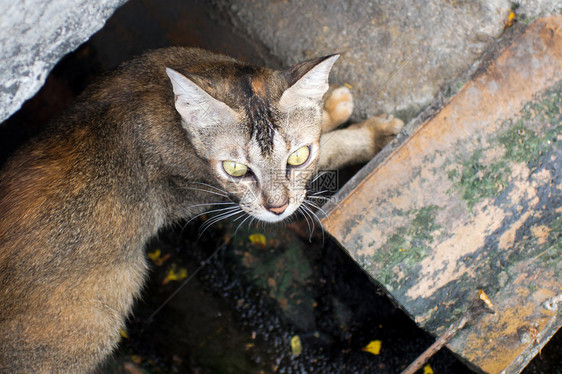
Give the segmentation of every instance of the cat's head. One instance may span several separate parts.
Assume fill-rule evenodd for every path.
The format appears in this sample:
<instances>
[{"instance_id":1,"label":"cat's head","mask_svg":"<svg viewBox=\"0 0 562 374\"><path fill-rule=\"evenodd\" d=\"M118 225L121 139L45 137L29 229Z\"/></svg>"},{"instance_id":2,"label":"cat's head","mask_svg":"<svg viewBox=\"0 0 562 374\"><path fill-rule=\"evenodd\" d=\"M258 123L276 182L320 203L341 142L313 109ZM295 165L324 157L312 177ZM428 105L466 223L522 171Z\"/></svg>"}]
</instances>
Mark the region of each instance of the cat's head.
<instances>
[{"instance_id":1,"label":"cat's head","mask_svg":"<svg viewBox=\"0 0 562 374\"><path fill-rule=\"evenodd\" d=\"M208 161L210 171L223 189L245 212L262 221L275 222L285 219L296 211L305 198L307 183L313 175L318 162L323 108L323 97L327 90L329 72L339 55L333 55L303 62L286 71L277 71L249 66L236 62L230 62L209 72L183 73L167 68L167 73L172 83L175 99L175 107L182 119L182 124L199 156Z\"/></svg>"}]
</instances>

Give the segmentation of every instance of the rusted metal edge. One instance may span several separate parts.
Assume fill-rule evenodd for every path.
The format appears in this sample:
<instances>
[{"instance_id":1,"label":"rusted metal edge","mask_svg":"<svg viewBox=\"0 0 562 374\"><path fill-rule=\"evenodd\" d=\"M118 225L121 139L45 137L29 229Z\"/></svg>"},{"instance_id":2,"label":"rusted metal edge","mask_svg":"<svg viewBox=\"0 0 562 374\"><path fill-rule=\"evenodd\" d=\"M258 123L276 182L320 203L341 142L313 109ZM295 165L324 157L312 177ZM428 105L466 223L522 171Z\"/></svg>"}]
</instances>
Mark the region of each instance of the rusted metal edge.
<instances>
[{"instance_id":1,"label":"rusted metal edge","mask_svg":"<svg viewBox=\"0 0 562 374\"><path fill-rule=\"evenodd\" d=\"M343 224L360 225L365 223L362 219L363 216L353 209L354 204L347 201L359 190L366 185L376 189L377 184L372 181L367 184L367 182L373 175L377 174L377 170L386 168L390 165L392 170L397 170L396 167L400 168L398 161L402 159L407 160L409 159L408 151L404 151L413 138L420 137L429 143L434 135L438 133L434 131L425 132L426 123L416 129L413 135L407 139L398 140L392 150L386 151L391 154L389 158L384 158L384 153L369 163L337 196L342 198L340 202L343 206L340 211L335 211L338 207L334 205L330 210L330 214L335 213L336 218L330 216L322 221L325 225L330 233L345 247L346 242L351 247L346 250L353 252L358 250L350 243L355 240L348 230L348 227L343 227ZM539 82L535 82L532 77L527 81L519 79L515 84L510 80L504 82L506 85L502 88L504 97L510 97L504 104L503 113L501 116L493 118L508 118L507 114L511 113L515 114L523 104L531 100L531 96L538 92L544 91L556 83L560 76L560 45L554 55L549 57L554 65L549 66L548 62L541 62L547 69L548 73L544 72ZM517 372L525 366L542 345L544 345L560 326L560 309L558 308L549 313L551 316L545 326L545 319L540 324L540 328L529 344L522 344L518 354L509 360L499 360L508 362L506 366L500 366L488 357L483 361L487 362L482 368L487 371L512 373ZM560 37L556 41L552 39L554 34L560 34L560 25L562 25L562 17L552 17L548 20L539 20L529 27L530 31L524 34L523 38L528 38L524 41L523 45L534 50L535 43L545 43L544 46L549 46L549 43L559 44ZM517 59L524 55L527 61L536 56L523 49L513 48L507 55L510 57L517 57L513 60L503 58L502 62L499 62L499 66L509 66L510 69L517 71ZM472 82L463 88L465 100L471 97L467 92L470 89L474 89L477 84ZM494 74L503 75L502 70L495 70L495 64L491 64L489 71L484 71L495 77ZM387 184L385 179L378 178L373 181L382 182L383 187L378 189L384 191L387 185L393 184ZM355 216L350 220L346 220L346 216L350 213ZM478 344L478 338L472 337L472 344ZM520 268L524 275L526 267L524 263ZM385 176L391 178L392 174L387 169ZM527 82L533 82L533 89L529 89ZM364 200L370 196L357 196L361 198L354 200ZM532 69L527 71L534 77L535 73ZM368 205L368 209L372 209L376 210L376 206ZM485 113L492 113L496 110L494 107L491 112L482 112ZM363 188L363 193L370 190ZM464 341L467 339L459 339L459 341ZM423 323L423 318L418 321ZM490 105L486 108L490 111ZM514 45L518 44L516 39ZM464 348L460 349L466 353ZM350 253L354 259L353 253ZM337 204L338 200L334 199ZM529 69L529 65L525 67ZM416 147L413 147L415 152Z\"/></svg>"},{"instance_id":2,"label":"rusted metal edge","mask_svg":"<svg viewBox=\"0 0 562 374\"><path fill-rule=\"evenodd\" d=\"M417 131L426 123L436 116L447 103L459 92L462 87L458 88L455 92L451 92L452 87L445 87L436 96L435 100L429 105L423 111L410 121L406 125L399 135L389 143L340 188L334 196L322 206L322 210L328 215L335 209L337 209L338 203L347 198L362 181L397 150ZM467 82L484 72L488 66L493 60L496 57L518 39L522 37L528 26L519 22L518 24L510 29L509 36L506 32L491 49L487 51L456 81Z\"/></svg>"}]
</instances>

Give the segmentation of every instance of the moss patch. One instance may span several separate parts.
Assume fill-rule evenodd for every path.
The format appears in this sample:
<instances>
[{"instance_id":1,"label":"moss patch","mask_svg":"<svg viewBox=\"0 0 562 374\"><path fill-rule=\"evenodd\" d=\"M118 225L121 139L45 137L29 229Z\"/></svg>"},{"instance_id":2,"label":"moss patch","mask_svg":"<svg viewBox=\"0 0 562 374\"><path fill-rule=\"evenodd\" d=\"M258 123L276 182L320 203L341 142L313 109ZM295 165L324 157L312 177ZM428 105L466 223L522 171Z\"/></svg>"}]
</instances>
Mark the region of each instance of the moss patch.
<instances>
[{"instance_id":1,"label":"moss patch","mask_svg":"<svg viewBox=\"0 0 562 374\"><path fill-rule=\"evenodd\" d=\"M448 176L471 211L475 204L483 199L497 197L509 182L512 172L511 165L518 163L524 163L531 169L536 167L540 158L546 155L552 148L552 143L557 141L562 134L562 113L562 83L558 83L555 87L538 96L523 108L516 119L511 119L504 122L498 135L494 135L487 139L487 146L477 149L466 159L458 161L459 167L453 169L448 172ZM502 155L490 159L484 156L500 146Z\"/></svg>"},{"instance_id":2,"label":"moss patch","mask_svg":"<svg viewBox=\"0 0 562 374\"><path fill-rule=\"evenodd\" d=\"M482 151L478 150L472 154L470 158L461 164L461 171L454 169L448 173L449 178L455 181L461 192L461 196L466 203L470 211L473 207L478 201L484 198L490 198L498 196L503 189L511 172L508 164L504 160L488 165L482 160Z\"/></svg>"},{"instance_id":3,"label":"moss patch","mask_svg":"<svg viewBox=\"0 0 562 374\"><path fill-rule=\"evenodd\" d=\"M435 232L442 227L435 222L436 213L440 208L434 204L417 210L409 210L406 215L414 217L409 225L399 227L396 231L376 253L368 259L362 259L362 261L371 274L376 274L376 279L387 287L392 284L397 284L397 276L394 269L396 265L401 265L407 269L411 269L429 254L430 250L430 244L433 243ZM379 272L372 268L383 265Z\"/></svg>"}]
</instances>

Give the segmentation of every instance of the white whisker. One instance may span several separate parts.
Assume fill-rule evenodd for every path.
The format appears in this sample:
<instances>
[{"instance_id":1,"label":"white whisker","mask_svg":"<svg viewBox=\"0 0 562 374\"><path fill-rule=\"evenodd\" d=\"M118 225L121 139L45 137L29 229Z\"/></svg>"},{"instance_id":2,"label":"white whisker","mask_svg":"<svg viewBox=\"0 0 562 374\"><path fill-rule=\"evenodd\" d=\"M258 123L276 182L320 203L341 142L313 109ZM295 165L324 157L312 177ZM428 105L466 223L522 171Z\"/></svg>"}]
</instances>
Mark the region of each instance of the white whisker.
<instances>
[{"instance_id":1,"label":"white whisker","mask_svg":"<svg viewBox=\"0 0 562 374\"><path fill-rule=\"evenodd\" d=\"M243 215L241 216L234 219L233 218L233 222L235 222L245 216Z\"/></svg>"},{"instance_id":2,"label":"white whisker","mask_svg":"<svg viewBox=\"0 0 562 374\"><path fill-rule=\"evenodd\" d=\"M243 219L237 227L235 231L234 232L233 236L235 236L240 228L244 223L247 220L252 217L251 215L247 214L247 216L244 220ZM251 221L250 222L251 224Z\"/></svg>"},{"instance_id":3,"label":"white whisker","mask_svg":"<svg viewBox=\"0 0 562 374\"><path fill-rule=\"evenodd\" d=\"M210 219L203 224L200 229L199 238L203 235L204 232L214 224L220 221L237 215L238 214L245 213L243 210L239 209L238 210L233 212L231 211L223 213L217 216Z\"/></svg>"},{"instance_id":4,"label":"white whisker","mask_svg":"<svg viewBox=\"0 0 562 374\"><path fill-rule=\"evenodd\" d=\"M328 215L321 207L312 201L308 201L306 200L302 203L305 203L314 208L318 210L322 213L324 217L327 217Z\"/></svg>"},{"instance_id":5,"label":"white whisker","mask_svg":"<svg viewBox=\"0 0 562 374\"><path fill-rule=\"evenodd\" d=\"M310 215L314 214L314 212L305 204L302 205L302 206L304 210L305 210L310 214L308 215L312 218ZM312 231L314 231L315 227L314 221L315 220L311 219L312 223Z\"/></svg>"},{"instance_id":6,"label":"white whisker","mask_svg":"<svg viewBox=\"0 0 562 374\"><path fill-rule=\"evenodd\" d=\"M310 196L317 196L323 193L330 192L327 190L324 190L320 191L316 191L311 193Z\"/></svg>"},{"instance_id":7,"label":"white whisker","mask_svg":"<svg viewBox=\"0 0 562 374\"><path fill-rule=\"evenodd\" d=\"M200 236L207 228L211 226L215 223L227 218L235 215L239 213L238 209L234 210L230 210L217 215L210 218L201 225L200 230Z\"/></svg>"},{"instance_id":8,"label":"white whisker","mask_svg":"<svg viewBox=\"0 0 562 374\"><path fill-rule=\"evenodd\" d=\"M228 194L226 191L220 188L213 185L201 182L193 182L191 183L203 185L204 186L209 187L221 193Z\"/></svg>"},{"instance_id":9,"label":"white whisker","mask_svg":"<svg viewBox=\"0 0 562 374\"><path fill-rule=\"evenodd\" d=\"M229 197L227 194L209 190L193 187L186 187L188 186L182 188L193 190L196 191L204 192L219 196L229 199Z\"/></svg>"},{"instance_id":10,"label":"white whisker","mask_svg":"<svg viewBox=\"0 0 562 374\"><path fill-rule=\"evenodd\" d=\"M321 196L315 196L309 195L311 196L307 196L307 198L318 199L324 200L325 201L329 201L330 199L329 197Z\"/></svg>"},{"instance_id":11,"label":"white whisker","mask_svg":"<svg viewBox=\"0 0 562 374\"><path fill-rule=\"evenodd\" d=\"M303 209L304 207L304 205L301 205L298 210L303 216L304 217L308 227L310 235L309 238L309 241L312 235L312 233L311 226L309 222L309 218L307 212Z\"/></svg>"},{"instance_id":12,"label":"white whisker","mask_svg":"<svg viewBox=\"0 0 562 374\"><path fill-rule=\"evenodd\" d=\"M309 183L311 184L318 180L320 177L328 173L328 171L323 171L315 175L313 179Z\"/></svg>"},{"instance_id":13,"label":"white whisker","mask_svg":"<svg viewBox=\"0 0 562 374\"><path fill-rule=\"evenodd\" d=\"M228 201L230 202L214 202L195 204L188 207L187 208L189 209L202 206L217 205L228 205L228 204L232 205L236 205L236 203L234 202Z\"/></svg>"},{"instance_id":14,"label":"white whisker","mask_svg":"<svg viewBox=\"0 0 562 374\"><path fill-rule=\"evenodd\" d=\"M306 212L310 219L311 220L312 228L310 231L309 238L309 242L313 241L312 240L312 238L315 228L314 217L314 213L312 212L310 208L308 208L304 203L301 207L303 208L303 212Z\"/></svg>"},{"instance_id":15,"label":"white whisker","mask_svg":"<svg viewBox=\"0 0 562 374\"><path fill-rule=\"evenodd\" d=\"M233 206L224 208L222 208L205 211L194 216L189 219L185 225L189 224L191 222L197 218L203 215L207 214L220 212L227 211L231 211L240 208L236 205Z\"/></svg>"},{"instance_id":16,"label":"white whisker","mask_svg":"<svg viewBox=\"0 0 562 374\"><path fill-rule=\"evenodd\" d=\"M321 221L317 214L312 210L310 208L306 207L306 204L310 204L312 202L309 202L305 201L303 207L309 211L313 218L314 219L315 217L322 231L322 241L324 244L325 235L325 231Z\"/></svg>"}]
</instances>

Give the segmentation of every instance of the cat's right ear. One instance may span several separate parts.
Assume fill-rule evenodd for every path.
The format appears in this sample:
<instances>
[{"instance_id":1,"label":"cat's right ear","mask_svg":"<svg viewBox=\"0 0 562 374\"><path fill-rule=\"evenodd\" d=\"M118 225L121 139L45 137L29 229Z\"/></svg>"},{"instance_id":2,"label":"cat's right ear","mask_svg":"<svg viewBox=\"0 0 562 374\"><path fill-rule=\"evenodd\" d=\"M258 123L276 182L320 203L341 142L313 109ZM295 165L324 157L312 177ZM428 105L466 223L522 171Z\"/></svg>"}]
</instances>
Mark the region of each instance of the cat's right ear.
<instances>
[{"instance_id":1,"label":"cat's right ear","mask_svg":"<svg viewBox=\"0 0 562 374\"><path fill-rule=\"evenodd\" d=\"M175 108L181 116L188 126L194 126L198 128L203 128L227 122L233 121L237 114L226 104L214 98L192 81L178 72L170 68L166 68L166 72L172 84L175 97Z\"/></svg>"},{"instance_id":2,"label":"cat's right ear","mask_svg":"<svg viewBox=\"0 0 562 374\"><path fill-rule=\"evenodd\" d=\"M329 88L328 80L331 69L336 60L339 58L339 54L335 54L315 59L302 62L294 66L285 73L289 88L283 94L280 101L282 106L290 108L290 107L302 105L303 101L309 101L315 103L319 103Z\"/></svg>"}]
</instances>

